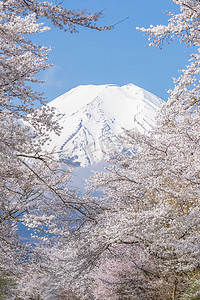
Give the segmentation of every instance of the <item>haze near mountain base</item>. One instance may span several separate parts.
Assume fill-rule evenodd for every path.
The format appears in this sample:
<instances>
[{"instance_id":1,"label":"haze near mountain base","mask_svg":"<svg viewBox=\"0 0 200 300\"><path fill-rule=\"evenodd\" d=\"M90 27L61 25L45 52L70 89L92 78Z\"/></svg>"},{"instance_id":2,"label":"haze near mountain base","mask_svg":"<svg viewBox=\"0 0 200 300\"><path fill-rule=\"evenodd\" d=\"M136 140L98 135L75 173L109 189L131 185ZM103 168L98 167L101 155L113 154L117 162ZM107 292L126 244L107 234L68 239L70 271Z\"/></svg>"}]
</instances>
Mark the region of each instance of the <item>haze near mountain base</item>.
<instances>
[{"instance_id":1,"label":"haze near mountain base","mask_svg":"<svg viewBox=\"0 0 200 300\"><path fill-rule=\"evenodd\" d=\"M58 120L63 129L60 136L53 134L50 136L51 140L45 147L49 149L55 149L60 160L68 165L75 166L86 166L102 160L110 153L117 150L123 151L124 148L119 136L123 133L123 128L129 130L137 130L144 133L148 133L155 124L155 117L162 104L165 103L161 99L147 91L132 84L128 84L124 86L120 86L108 84L106 85L93 85L79 86L60 96L48 104L51 107L55 107L57 111L64 115Z\"/></svg>"}]
</instances>

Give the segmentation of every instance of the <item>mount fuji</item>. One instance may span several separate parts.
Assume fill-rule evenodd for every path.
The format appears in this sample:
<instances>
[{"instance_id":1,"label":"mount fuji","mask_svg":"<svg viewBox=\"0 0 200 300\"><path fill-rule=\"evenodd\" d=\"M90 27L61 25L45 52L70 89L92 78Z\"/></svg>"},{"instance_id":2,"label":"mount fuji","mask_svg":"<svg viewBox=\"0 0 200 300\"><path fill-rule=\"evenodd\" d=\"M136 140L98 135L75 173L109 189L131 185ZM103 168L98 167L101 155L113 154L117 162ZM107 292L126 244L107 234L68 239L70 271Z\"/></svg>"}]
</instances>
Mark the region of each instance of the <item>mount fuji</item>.
<instances>
[{"instance_id":1,"label":"mount fuji","mask_svg":"<svg viewBox=\"0 0 200 300\"><path fill-rule=\"evenodd\" d=\"M149 132L155 124L155 117L164 101L147 91L132 84L121 86L108 84L106 85L94 85L78 86L47 104L51 107L55 107L57 112L62 114L59 120L59 124L63 127L60 137L52 133L48 144L45 148L54 149L57 153L60 161L61 161L69 166L80 167L88 166L101 161L110 153L116 150L123 151L123 146L120 140L119 135L123 134L123 129L134 130L145 133Z\"/></svg>"}]
</instances>

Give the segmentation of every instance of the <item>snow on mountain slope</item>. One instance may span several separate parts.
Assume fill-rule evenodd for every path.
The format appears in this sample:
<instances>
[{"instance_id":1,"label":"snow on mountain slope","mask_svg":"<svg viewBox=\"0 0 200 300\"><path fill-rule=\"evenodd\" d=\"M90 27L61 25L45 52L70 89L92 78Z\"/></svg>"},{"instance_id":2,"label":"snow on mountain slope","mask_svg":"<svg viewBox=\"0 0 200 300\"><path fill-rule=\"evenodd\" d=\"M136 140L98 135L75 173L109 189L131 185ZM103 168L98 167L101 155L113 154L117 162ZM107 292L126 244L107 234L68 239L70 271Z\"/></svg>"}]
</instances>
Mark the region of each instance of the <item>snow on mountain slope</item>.
<instances>
[{"instance_id":1,"label":"snow on mountain slope","mask_svg":"<svg viewBox=\"0 0 200 300\"><path fill-rule=\"evenodd\" d=\"M78 166L85 166L102 160L109 153L123 148L118 135L123 134L123 128L131 130L137 130L141 132L149 132L154 125L155 121L155 117L163 102L162 100L147 91L132 84L123 86L109 85L101 85L97 86L93 85L79 86L73 89L52 101L48 105L57 109L64 116L58 121L63 128L61 135L57 136L53 134L50 136L51 140L47 146L50 149L56 149L60 159L69 165Z\"/></svg>"}]
</instances>

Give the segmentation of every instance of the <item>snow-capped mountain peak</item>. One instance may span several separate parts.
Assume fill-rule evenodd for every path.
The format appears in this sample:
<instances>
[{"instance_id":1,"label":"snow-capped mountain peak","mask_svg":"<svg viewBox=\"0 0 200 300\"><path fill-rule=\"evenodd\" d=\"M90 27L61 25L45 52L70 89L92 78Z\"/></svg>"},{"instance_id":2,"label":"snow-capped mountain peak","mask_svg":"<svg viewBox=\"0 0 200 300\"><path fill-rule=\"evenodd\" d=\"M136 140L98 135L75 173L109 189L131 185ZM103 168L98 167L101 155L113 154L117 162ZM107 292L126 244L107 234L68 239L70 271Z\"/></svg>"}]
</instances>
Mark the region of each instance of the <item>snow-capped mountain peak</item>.
<instances>
[{"instance_id":1,"label":"snow-capped mountain peak","mask_svg":"<svg viewBox=\"0 0 200 300\"><path fill-rule=\"evenodd\" d=\"M51 141L47 148L56 149L60 159L69 165L78 166L84 166L101 160L109 153L123 148L120 142L119 135L123 133L123 128L130 130L137 130L143 132L149 132L154 125L155 121L155 117L163 102L163 101L149 92L132 84L128 84L124 86L119 86L111 84L105 85L93 85L79 86L62 95L51 102L48 105L56 108L57 111L61 112L64 116L58 121L63 128L61 136L51 135Z\"/></svg>"}]
</instances>

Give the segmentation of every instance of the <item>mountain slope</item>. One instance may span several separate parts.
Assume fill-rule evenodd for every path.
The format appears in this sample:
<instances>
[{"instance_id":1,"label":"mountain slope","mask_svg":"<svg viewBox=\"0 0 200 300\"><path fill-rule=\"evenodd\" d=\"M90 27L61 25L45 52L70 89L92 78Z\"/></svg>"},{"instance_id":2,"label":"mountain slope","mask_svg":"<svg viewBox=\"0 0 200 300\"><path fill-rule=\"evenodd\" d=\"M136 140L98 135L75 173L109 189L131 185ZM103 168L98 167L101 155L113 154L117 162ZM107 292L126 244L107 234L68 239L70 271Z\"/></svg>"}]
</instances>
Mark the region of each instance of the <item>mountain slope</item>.
<instances>
[{"instance_id":1,"label":"mountain slope","mask_svg":"<svg viewBox=\"0 0 200 300\"><path fill-rule=\"evenodd\" d=\"M141 132L149 132L154 125L155 117L163 102L162 100L147 91L132 84L129 84L121 87L114 85L101 85L97 86L91 85L83 86L79 86L73 89L52 101L48 105L52 107L56 107L57 111L61 112L64 116L58 121L63 128L61 135L59 137L53 134L51 136L51 141L47 147L51 149L56 149L60 159L69 165L78 166L85 166L101 160L112 151L123 148L120 140L119 135L123 133L123 128L131 130L137 130Z\"/></svg>"}]
</instances>

